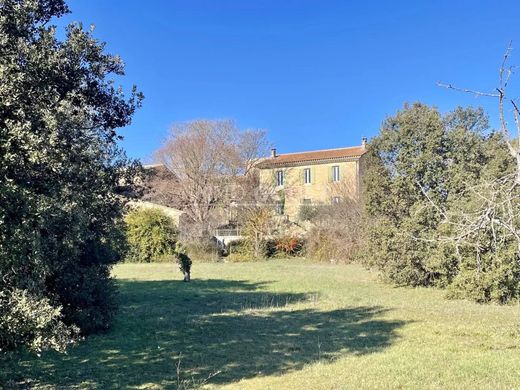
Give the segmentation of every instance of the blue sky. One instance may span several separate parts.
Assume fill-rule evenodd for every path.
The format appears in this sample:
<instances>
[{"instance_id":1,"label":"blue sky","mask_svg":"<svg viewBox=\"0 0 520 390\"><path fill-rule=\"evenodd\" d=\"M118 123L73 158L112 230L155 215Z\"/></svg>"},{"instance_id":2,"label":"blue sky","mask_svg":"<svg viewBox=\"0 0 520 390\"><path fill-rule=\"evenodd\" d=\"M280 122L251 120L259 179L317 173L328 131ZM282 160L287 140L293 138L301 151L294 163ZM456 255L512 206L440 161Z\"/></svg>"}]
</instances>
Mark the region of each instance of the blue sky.
<instances>
[{"instance_id":1,"label":"blue sky","mask_svg":"<svg viewBox=\"0 0 520 390\"><path fill-rule=\"evenodd\" d=\"M95 37L107 42L107 51L122 56L126 64L125 88L135 84L145 95L144 106L136 114L132 125L121 131L125 138L123 145L129 155L148 161L153 151L159 147L173 123L200 118L217 119L234 119L241 128L263 128L281 153L325 148L358 145L362 136L376 136L382 120L402 107L404 102L422 101L446 111L458 105L481 105L488 109L494 124L496 115L495 102L438 88L435 81L452 82L461 86L491 91L495 86L502 55L510 39L519 48L513 55L513 63L520 64L520 1L425 1L371 1L189 0L182 1L152 0L69 0L71 11L59 24L73 20L96 25ZM520 73L514 81L520 86Z\"/></svg>"}]
</instances>

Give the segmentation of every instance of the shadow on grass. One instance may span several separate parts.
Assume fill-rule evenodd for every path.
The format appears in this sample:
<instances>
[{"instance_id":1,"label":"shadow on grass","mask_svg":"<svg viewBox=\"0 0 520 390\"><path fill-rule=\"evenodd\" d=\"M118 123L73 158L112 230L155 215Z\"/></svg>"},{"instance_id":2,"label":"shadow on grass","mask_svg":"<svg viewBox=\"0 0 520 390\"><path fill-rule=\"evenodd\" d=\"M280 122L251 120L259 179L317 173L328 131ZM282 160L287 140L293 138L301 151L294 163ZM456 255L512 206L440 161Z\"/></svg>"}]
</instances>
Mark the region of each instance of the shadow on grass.
<instances>
[{"instance_id":1,"label":"shadow on grass","mask_svg":"<svg viewBox=\"0 0 520 390\"><path fill-rule=\"evenodd\" d=\"M120 284L121 298L120 312L111 331L106 334L92 336L64 355L46 353L39 360L24 354L9 361L15 381L23 379L34 385L47 384L93 388L156 386L174 388L177 380L176 363L181 353L181 370L184 378L204 379L217 371L222 371L211 379L211 383L221 384L261 375L282 374L290 370L300 369L306 364L322 360L331 360L346 354L363 354L376 352L390 345L396 337L396 331L405 322L380 319L385 310L377 307L359 307L320 312L318 305L302 309L292 304L316 299L316 294L275 293L264 290L268 283L252 283L245 281L213 280L197 280L187 284L175 281L139 281L121 280Z\"/></svg>"}]
</instances>

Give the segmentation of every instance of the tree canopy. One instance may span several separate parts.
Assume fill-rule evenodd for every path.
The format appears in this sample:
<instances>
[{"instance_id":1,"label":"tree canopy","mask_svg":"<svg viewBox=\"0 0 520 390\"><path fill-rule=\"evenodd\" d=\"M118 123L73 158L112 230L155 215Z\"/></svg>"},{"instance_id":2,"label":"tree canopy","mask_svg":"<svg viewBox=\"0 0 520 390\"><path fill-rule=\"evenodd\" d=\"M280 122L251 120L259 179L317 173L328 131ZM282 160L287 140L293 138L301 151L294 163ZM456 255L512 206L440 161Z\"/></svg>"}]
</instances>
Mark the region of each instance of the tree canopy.
<instances>
[{"instance_id":1,"label":"tree canopy","mask_svg":"<svg viewBox=\"0 0 520 390\"><path fill-rule=\"evenodd\" d=\"M0 275L0 350L23 344L37 350L47 347L62 349L78 330L86 334L109 327L114 307L112 282L109 277L110 265L120 258L122 249L120 225L123 206L122 191L131 183L138 165L125 157L117 142L121 138L115 129L128 125L143 96L134 88L128 97L112 80L125 72L120 57L105 53L105 44L94 38L92 29L86 31L81 24L68 25L64 40L59 40L52 20L69 12L63 0L0 0ZM37 315L34 326L21 327L28 315ZM23 308L41 305L49 308L44 312L31 312ZM40 335L42 327L49 330Z\"/></svg>"},{"instance_id":2,"label":"tree canopy","mask_svg":"<svg viewBox=\"0 0 520 390\"><path fill-rule=\"evenodd\" d=\"M475 251L468 248L461 252L453 240L444 240L456 224L446 218L446 213L461 209L462 205L476 212L475 188L483 183L500 178L514 170L514 163L502 134L490 130L487 118L482 109L459 108L442 116L437 109L420 103L406 106L394 116L389 118L383 123L380 134L371 141L364 183L365 207L369 220L367 243L368 263L379 268L387 278L399 284L418 285L454 286L461 294L482 301L491 300L506 301L520 293L519 284L509 283L509 288L496 290L492 284L501 285L499 275L507 278L508 273L518 275L518 254L507 251L486 250L494 259L485 267L475 267ZM467 283L462 289L460 279L469 268L474 284ZM496 272L498 264L507 265L506 269ZM493 283L488 283L491 274Z\"/></svg>"}]
</instances>

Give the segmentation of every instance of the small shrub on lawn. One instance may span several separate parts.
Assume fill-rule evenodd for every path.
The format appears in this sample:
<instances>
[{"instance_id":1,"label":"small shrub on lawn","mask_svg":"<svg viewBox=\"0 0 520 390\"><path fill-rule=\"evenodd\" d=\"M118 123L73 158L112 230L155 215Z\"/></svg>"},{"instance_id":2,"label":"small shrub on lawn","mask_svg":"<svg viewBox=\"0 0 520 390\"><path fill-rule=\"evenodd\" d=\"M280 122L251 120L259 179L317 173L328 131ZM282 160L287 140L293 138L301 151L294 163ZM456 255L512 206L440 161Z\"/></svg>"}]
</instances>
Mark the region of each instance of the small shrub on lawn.
<instances>
[{"instance_id":1,"label":"small shrub on lawn","mask_svg":"<svg viewBox=\"0 0 520 390\"><path fill-rule=\"evenodd\" d=\"M125 219L126 223L126 230L128 245L127 261L134 262L148 262L167 261L169 256L173 255L177 238L177 230L173 220L161 210L152 208L139 208L129 212Z\"/></svg>"},{"instance_id":2,"label":"small shrub on lawn","mask_svg":"<svg viewBox=\"0 0 520 390\"><path fill-rule=\"evenodd\" d=\"M187 254L186 248L179 243L177 243L175 249L175 255L176 261L179 266L180 271L183 273L185 283L191 281L191 272L192 260Z\"/></svg>"}]
</instances>

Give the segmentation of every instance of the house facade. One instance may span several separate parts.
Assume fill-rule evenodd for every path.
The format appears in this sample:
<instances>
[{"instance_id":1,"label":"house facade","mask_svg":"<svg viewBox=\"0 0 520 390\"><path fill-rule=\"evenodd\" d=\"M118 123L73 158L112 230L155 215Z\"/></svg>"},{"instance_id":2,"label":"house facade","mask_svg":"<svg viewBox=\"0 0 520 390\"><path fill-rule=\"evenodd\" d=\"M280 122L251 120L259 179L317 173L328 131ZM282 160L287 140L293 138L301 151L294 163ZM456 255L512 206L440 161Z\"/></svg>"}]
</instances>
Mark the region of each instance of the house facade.
<instances>
[{"instance_id":1,"label":"house facade","mask_svg":"<svg viewBox=\"0 0 520 390\"><path fill-rule=\"evenodd\" d=\"M366 152L366 140L364 137L360 146L295 153L279 154L273 149L270 157L265 159L257 166L260 173L260 184L265 188L271 188L277 203L277 213L286 215L290 220L297 220L301 207L307 205L323 205L341 201L346 197L357 197L360 189L360 183L363 172L363 157Z\"/></svg>"}]
</instances>

